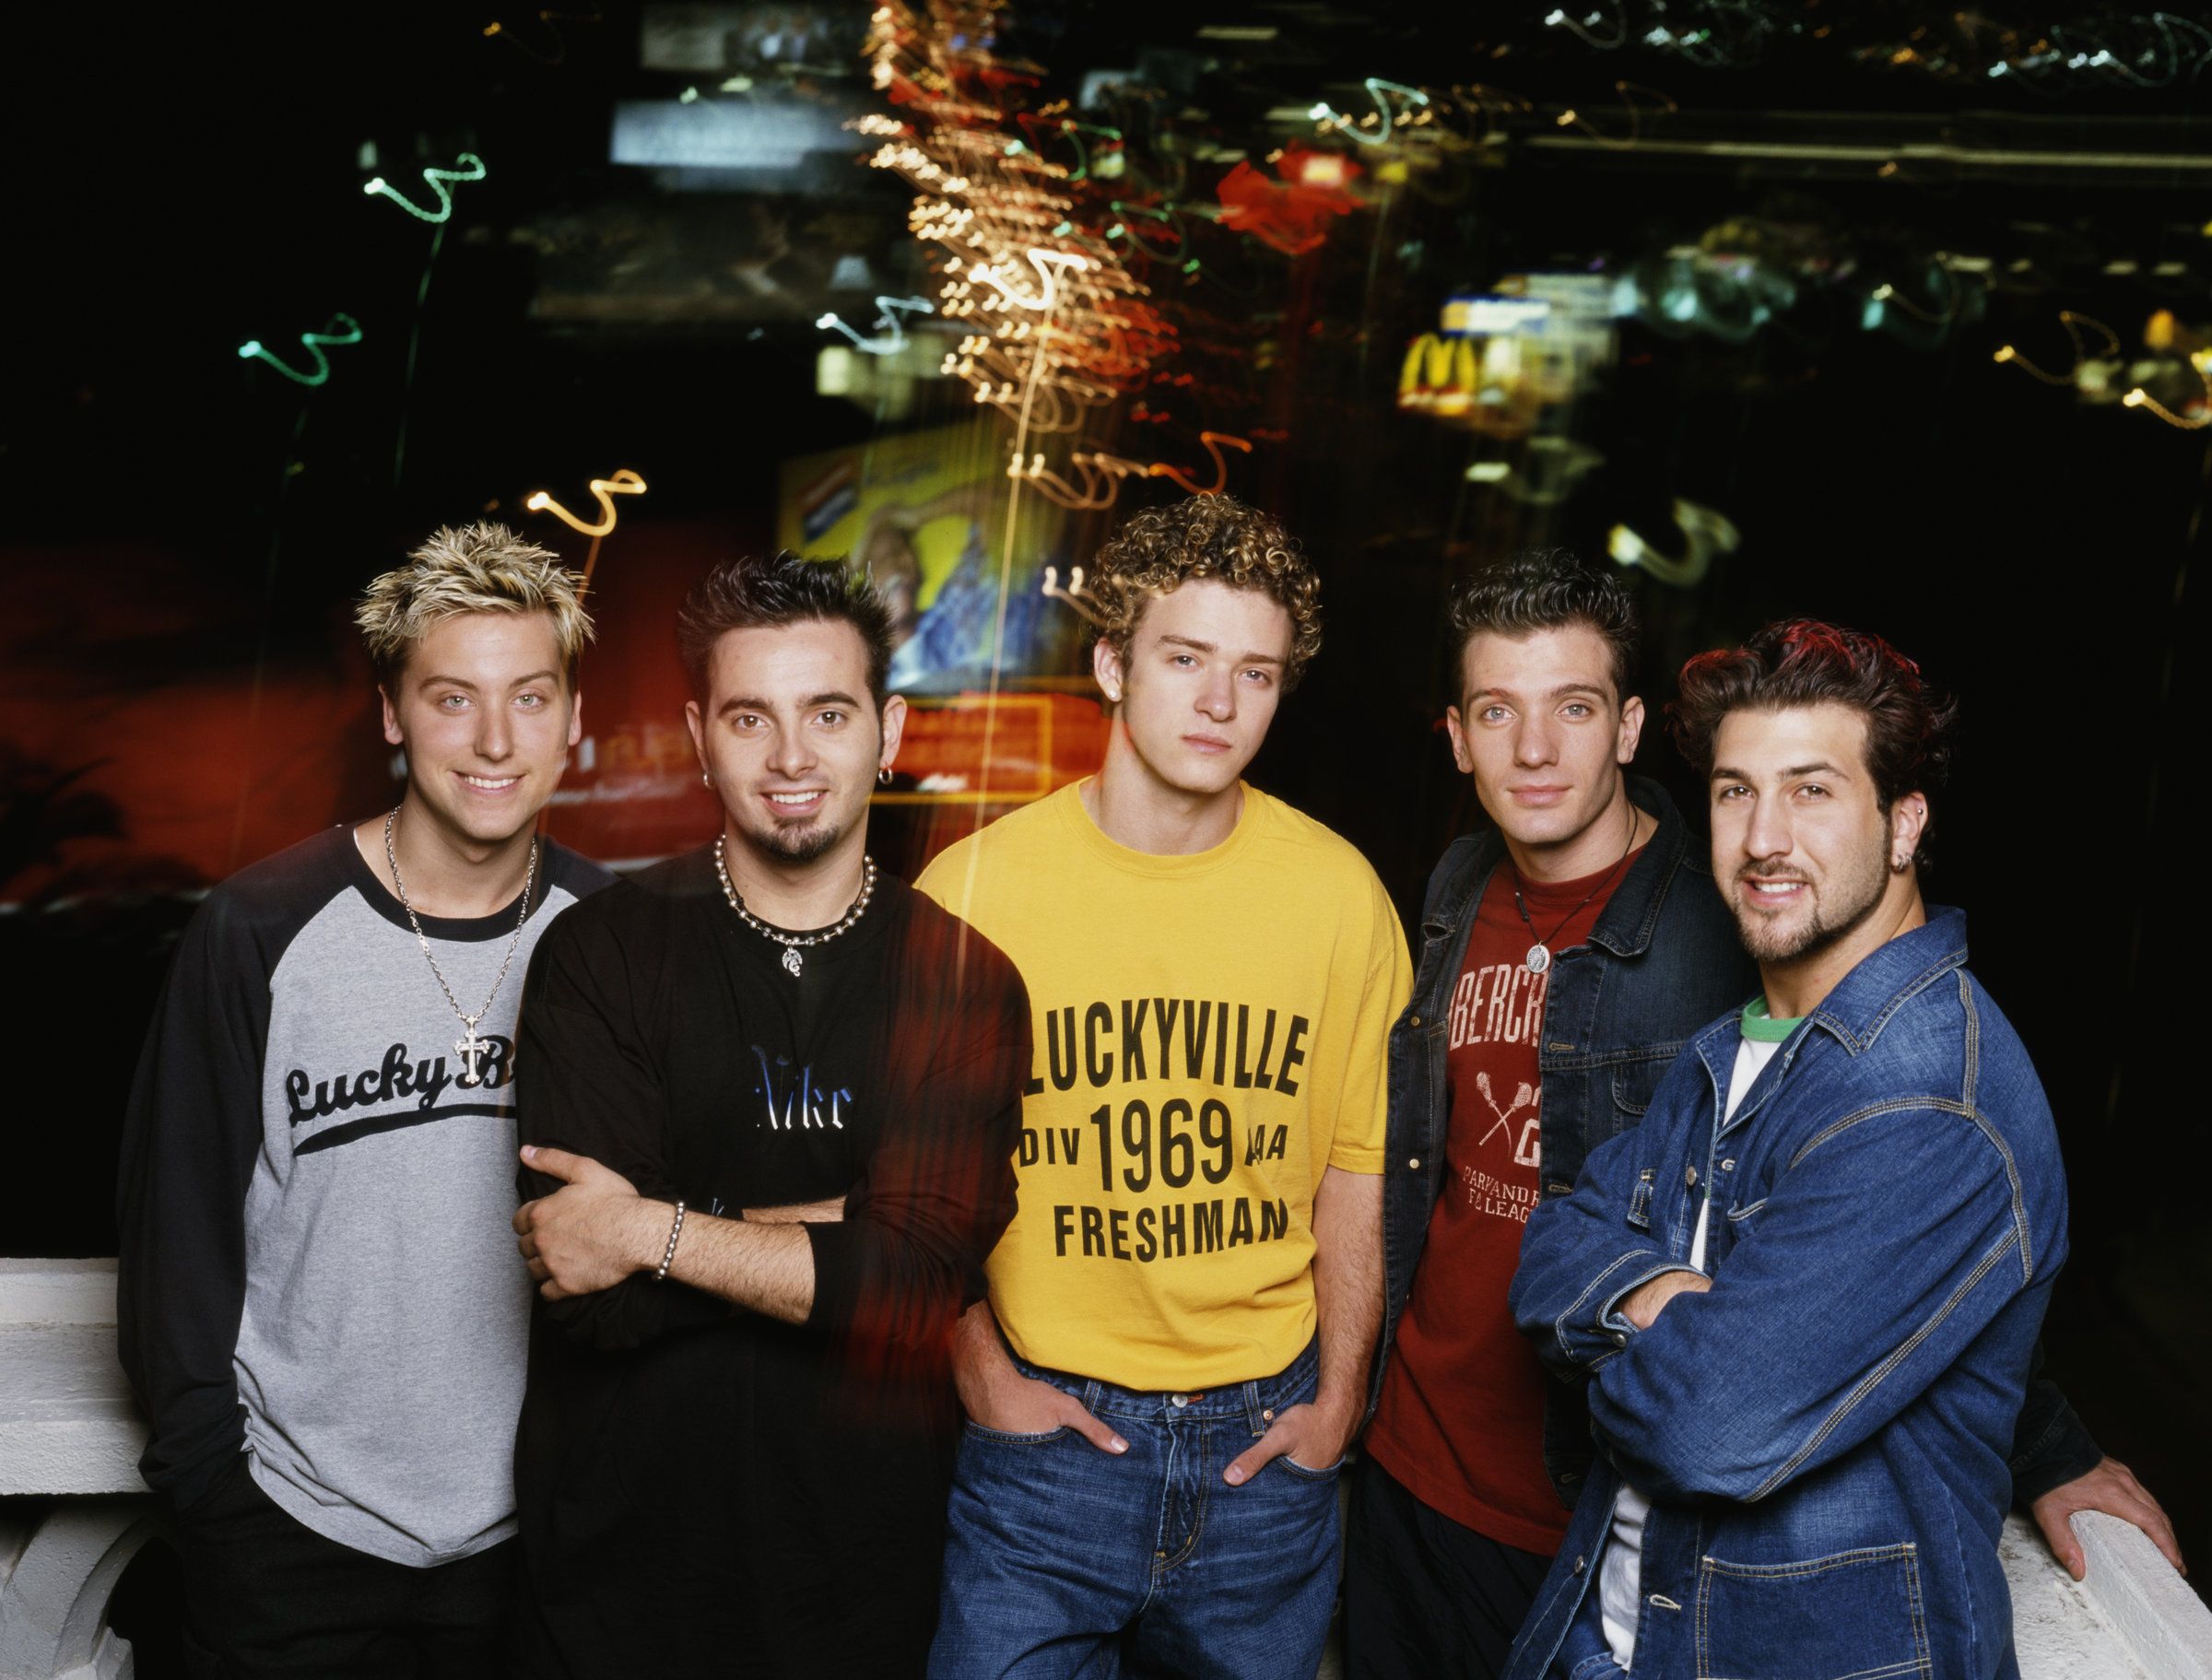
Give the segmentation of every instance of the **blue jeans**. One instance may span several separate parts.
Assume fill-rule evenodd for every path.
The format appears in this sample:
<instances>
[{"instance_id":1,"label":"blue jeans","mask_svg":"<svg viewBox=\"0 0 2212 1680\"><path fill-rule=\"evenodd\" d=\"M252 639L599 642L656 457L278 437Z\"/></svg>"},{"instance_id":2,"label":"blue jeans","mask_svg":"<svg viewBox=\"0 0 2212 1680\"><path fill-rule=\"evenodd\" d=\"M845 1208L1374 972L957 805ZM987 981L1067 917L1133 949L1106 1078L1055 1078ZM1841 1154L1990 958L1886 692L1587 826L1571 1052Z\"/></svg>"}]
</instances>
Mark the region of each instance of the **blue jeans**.
<instances>
[{"instance_id":1,"label":"blue jeans","mask_svg":"<svg viewBox=\"0 0 2212 1680\"><path fill-rule=\"evenodd\" d=\"M1107 1454L1065 1427L1041 1435L1010 1435L966 1424L953 1477L939 1624L928 1667L933 1680L1108 1680L1125 1672L1239 1680L1303 1680L1317 1669L1336 1595L1341 1550L1336 1464L1314 1470L1278 1456L1242 1486L1228 1486L1222 1473L1287 1408L1313 1399L1318 1358L1312 1345L1277 1376L1201 1393L1144 1392L1016 1362L1018 1369L1074 1395L1129 1443L1125 1454Z\"/></svg>"}]
</instances>

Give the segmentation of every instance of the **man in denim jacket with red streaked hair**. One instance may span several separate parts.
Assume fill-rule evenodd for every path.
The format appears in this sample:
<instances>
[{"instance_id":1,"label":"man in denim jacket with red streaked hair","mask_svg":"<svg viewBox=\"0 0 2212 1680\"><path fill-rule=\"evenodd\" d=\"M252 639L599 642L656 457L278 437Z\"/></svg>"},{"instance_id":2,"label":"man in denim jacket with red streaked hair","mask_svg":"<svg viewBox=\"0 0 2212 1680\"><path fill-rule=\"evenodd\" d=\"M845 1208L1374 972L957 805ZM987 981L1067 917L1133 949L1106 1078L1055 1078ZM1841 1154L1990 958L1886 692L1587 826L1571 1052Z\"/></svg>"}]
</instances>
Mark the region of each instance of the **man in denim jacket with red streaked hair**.
<instances>
[{"instance_id":1,"label":"man in denim jacket with red streaked hair","mask_svg":"<svg viewBox=\"0 0 2212 1680\"><path fill-rule=\"evenodd\" d=\"M1741 649L1701 656L1684 670L1674 728L1711 790L1713 872L1762 978L1762 996L1700 1032L1662 1082L1641 1127L1593 1152L1572 1193L1532 1216L1511 1298L1515 1319L1555 1369L1585 1373L1599 1461L1507 1671L1512 1680L1796 1673L2013 1677L2012 1614L1995 1545L2012 1492L2006 1461L2050 1286L2066 1253L2065 1178L2049 1108L2024 1047L1967 969L1964 914L1924 905L1916 875L1951 719L1908 661L1873 636L1803 620L1768 628Z\"/></svg>"}]
</instances>

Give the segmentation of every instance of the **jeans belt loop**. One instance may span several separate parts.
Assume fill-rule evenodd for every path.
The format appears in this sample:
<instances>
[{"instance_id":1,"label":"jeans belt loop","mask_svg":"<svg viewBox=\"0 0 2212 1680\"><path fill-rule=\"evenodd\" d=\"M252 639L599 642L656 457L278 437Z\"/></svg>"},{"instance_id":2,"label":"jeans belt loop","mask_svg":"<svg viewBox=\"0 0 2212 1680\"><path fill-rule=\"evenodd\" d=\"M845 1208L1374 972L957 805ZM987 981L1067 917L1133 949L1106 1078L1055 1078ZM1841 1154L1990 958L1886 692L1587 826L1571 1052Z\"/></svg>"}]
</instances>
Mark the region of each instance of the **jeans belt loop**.
<instances>
[{"instance_id":1,"label":"jeans belt loop","mask_svg":"<svg viewBox=\"0 0 2212 1680\"><path fill-rule=\"evenodd\" d=\"M1242 1385L1248 1425L1251 1433L1255 1439L1265 1434L1269 1425L1264 1415L1265 1411L1262 1401L1261 1386L1257 1380L1249 1380Z\"/></svg>"},{"instance_id":2,"label":"jeans belt loop","mask_svg":"<svg viewBox=\"0 0 2212 1680\"><path fill-rule=\"evenodd\" d=\"M1102 1385L1100 1380L1092 1379L1087 1381L1083 1398L1084 1409L1096 1416L1099 1413L1102 1389Z\"/></svg>"}]
</instances>

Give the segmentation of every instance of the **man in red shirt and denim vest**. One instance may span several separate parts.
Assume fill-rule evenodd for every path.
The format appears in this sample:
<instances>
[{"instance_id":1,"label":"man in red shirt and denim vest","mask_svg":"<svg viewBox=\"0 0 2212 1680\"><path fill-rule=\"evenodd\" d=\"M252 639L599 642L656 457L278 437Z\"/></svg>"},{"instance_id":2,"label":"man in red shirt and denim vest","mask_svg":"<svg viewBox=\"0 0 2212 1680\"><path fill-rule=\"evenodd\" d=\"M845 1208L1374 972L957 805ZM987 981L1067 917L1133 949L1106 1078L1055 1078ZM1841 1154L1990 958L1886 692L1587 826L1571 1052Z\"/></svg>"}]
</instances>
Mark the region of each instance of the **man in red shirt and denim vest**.
<instances>
[{"instance_id":1,"label":"man in red shirt and denim vest","mask_svg":"<svg viewBox=\"0 0 2212 1680\"><path fill-rule=\"evenodd\" d=\"M1585 1148L1635 1123L1630 1108L1645 1099L1688 1029L1740 999L1752 981L1718 898L1664 792L1625 776L1643 723L1643 704L1630 692L1635 641L1634 606L1618 582L1563 556L1531 556L1474 578L1454 595L1453 702L1445 714L1454 757L1499 832L1453 846L1431 884L1416 1002L1394 1042L1390 1171L1425 1192L1393 1201L1396 1228L1386 1233L1396 1332L1353 1502L1346 1590L1347 1651L1355 1675L1484 1673L1500 1666L1566 1529L1569 1514L1547 1470L1546 1408L1550 1381L1505 1308L1525 1225L1551 1181L1570 1181ZM1552 1018L1591 1016L1600 993L1618 993L1625 980L1631 996L1602 1020ZM1564 1139L1546 1137L1546 1109L1563 1104L1576 1121ZM1668 949L1652 961L1654 927Z\"/></svg>"}]
</instances>

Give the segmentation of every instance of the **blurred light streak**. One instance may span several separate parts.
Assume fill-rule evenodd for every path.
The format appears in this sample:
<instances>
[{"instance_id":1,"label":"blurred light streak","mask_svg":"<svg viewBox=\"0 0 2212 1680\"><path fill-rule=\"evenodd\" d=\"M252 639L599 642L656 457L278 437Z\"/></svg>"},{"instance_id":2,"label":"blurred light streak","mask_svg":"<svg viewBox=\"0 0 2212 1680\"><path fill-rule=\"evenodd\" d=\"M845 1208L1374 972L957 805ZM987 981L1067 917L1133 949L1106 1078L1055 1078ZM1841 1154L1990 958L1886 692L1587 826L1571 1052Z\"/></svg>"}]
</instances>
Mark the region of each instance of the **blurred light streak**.
<instances>
[{"instance_id":1,"label":"blurred light streak","mask_svg":"<svg viewBox=\"0 0 2212 1680\"><path fill-rule=\"evenodd\" d=\"M548 511L580 534L601 537L614 530L618 517L612 499L614 495L641 495L649 488L641 478L631 469L618 469L610 478L590 480L589 489L600 505L602 519L596 524L577 518L543 489L533 493L524 504L531 511Z\"/></svg>"},{"instance_id":2,"label":"blurred light streak","mask_svg":"<svg viewBox=\"0 0 2212 1680\"><path fill-rule=\"evenodd\" d=\"M1371 76L1363 84L1376 111L1356 120L1334 109L1325 100L1315 103L1308 114L1324 128L1332 126L1358 144L1375 147L1388 143L1400 121L1387 94L1398 95L1409 106L1425 107L1430 104L1430 97L1419 89ZM1374 134L1367 133L1365 125L1379 123Z\"/></svg>"},{"instance_id":3,"label":"blurred light streak","mask_svg":"<svg viewBox=\"0 0 2212 1680\"><path fill-rule=\"evenodd\" d=\"M363 186L365 195L384 197L410 215L427 223L442 224L452 217L453 196L449 182L468 182L483 180L487 172L481 159L473 153L464 152L457 155L456 163L469 168L448 170L426 165L420 171L426 183L438 197L438 208L434 212L423 209L391 186L381 175L373 178Z\"/></svg>"},{"instance_id":4,"label":"blurred light streak","mask_svg":"<svg viewBox=\"0 0 2212 1680\"><path fill-rule=\"evenodd\" d=\"M524 504L528 511L550 512L572 529L593 538L579 592L588 591L597 558L601 540L617 527L618 514L612 498L617 495L642 495L649 488L639 475L628 468L617 470L609 478L591 480L588 488L600 507L602 518L595 524L580 519L542 489L529 496Z\"/></svg>"},{"instance_id":5,"label":"blurred light streak","mask_svg":"<svg viewBox=\"0 0 2212 1680\"><path fill-rule=\"evenodd\" d=\"M2075 386L2078 371L2085 360L2118 358L2121 347L2118 335L2103 323L2072 311L2061 311L2058 317L2074 347L2074 361L2063 374L2054 374L2043 370L2008 343L2000 346L1992 358L1996 363L2015 365L2041 382L2055 386ZM2103 338L2105 347L2100 355L2092 358L2085 348L2081 329L2086 325Z\"/></svg>"},{"instance_id":6,"label":"blurred light streak","mask_svg":"<svg viewBox=\"0 0 2212 1680\"><path fill-rule=\"evenodd\" d=\"M834 312L826 312L817 318L817 329L836 331L847 338L855 348L866 354L880 356L892 354L904 347L908 341L903 323L903 315L934 313L934 305L926 299L877 296L875 300L878 311L870 335L864 336Z\"/></svg>"},{"instance_id":7,"label":"blurred light streak","mask_svg":"<svg viewBox=\"0 0 2212 1680\"><path fill-rule=\"evenodd\" d=\"M1673 503L1673 518L1687 541L1686 552L1678 558L1665 553L1623 523L1611 527L1606 549L1611 558L1623 566L1639 566L1663 583L1687 588L1700 582L1708 572L1714 554L1734 552L1741 544L1740 533L1731 521L1717 511L1677 498Z\"/></svg>"},{"instance_id":8,"label":"blurred light streak","mask_svg":"<svg viewBox=\"0 0 2212 1680\"><path fill-rule=\"evenodd\" d=\"M1044 569L1041 593L1047 597L1063 601L1088 623L1102 629L1107 623L1097 597L1085 587L1085 570L1079 566L1071 567L1069 582L1065 587L1058 584L1057 567L1048 564Z\"/></svg>"},{"instance_id":9,"label":"blurred light streak","mask_svg":"<svg viewBox=\"0 0 2212 1680\"><path fill-rule=\"evenodd\" d=\"M259 339L252 339L238 347L239 358L261 360L288 379L303 386L319 387L327 382L331 366L323 346L342 347L360 343L363 334L358 323L348 313L334 313L323 332L301 332L299 341L313 360L312 372L300 372L266 349Z\"/></svg>"},{"instance_id":10,"label":"blurred light streak","mask_svg":"<svg viewBox=\"0 0 2212 1680\"><path fill-rule=\"evenodd\" d=\"M1246 454L1251 454L1253 444L1243 438L1207 430L1200 432L1200 441L1214 461L1215 481L1209 486L1201 486L1180 468L1165 463L1153 463L1148 469L1149 476L1166 477L1191 494L1203 496L1219 494L1226 487L1229 470L1220 446L1224 445Z\"/></svg>"}]
</instances>

